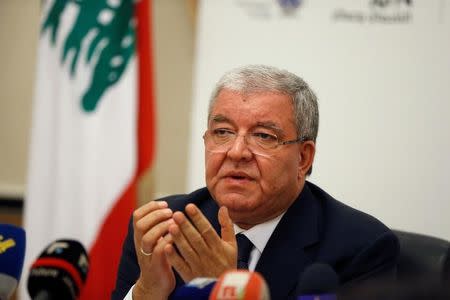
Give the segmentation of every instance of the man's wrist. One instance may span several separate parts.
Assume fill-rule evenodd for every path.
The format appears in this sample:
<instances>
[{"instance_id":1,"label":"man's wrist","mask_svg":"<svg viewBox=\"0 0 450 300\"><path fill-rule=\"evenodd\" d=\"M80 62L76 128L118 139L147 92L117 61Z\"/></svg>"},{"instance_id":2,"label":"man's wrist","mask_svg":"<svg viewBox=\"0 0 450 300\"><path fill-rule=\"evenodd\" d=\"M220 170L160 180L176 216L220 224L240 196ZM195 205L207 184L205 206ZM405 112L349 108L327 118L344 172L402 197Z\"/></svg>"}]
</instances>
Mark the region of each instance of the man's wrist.
<instances>
[{"instance_id":1,"label":"man's wrist","mask_svg":"<svg viewBox=\"0 0 450 300\"><path fill-rule=\"evenodd\" d=\"M145 287L142 283L138 280L134 286L132 292L132 299L135 300L145 300L143 299L150 300L167 300L167 297L164 296L159 293L157 289L153 289Z\"/></svg>"}]
</instances>

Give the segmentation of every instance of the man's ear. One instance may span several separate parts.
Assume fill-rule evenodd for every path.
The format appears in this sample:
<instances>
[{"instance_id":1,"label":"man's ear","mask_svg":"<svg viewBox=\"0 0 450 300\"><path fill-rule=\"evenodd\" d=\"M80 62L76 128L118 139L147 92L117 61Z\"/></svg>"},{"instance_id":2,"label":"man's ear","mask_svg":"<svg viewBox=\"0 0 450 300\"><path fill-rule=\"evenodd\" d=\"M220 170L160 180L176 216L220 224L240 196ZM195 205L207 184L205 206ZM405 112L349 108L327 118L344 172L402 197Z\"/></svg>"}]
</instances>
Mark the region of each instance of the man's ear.
<instances>
[{"instance_id":1,"label":"man's ear","mask_svg":"<svg viewBox=\"0 0 450 300\"><path fill-rule=\"evenodd\" d=\"M299 179L301 178L305 179L307 175L309 175L308 171L312 168L313 163L315 154L315 143L312 141L306 141L300 144L299 145L299 154L300 156L298 170L298 175Z\"/></svg>"}]
</instances>

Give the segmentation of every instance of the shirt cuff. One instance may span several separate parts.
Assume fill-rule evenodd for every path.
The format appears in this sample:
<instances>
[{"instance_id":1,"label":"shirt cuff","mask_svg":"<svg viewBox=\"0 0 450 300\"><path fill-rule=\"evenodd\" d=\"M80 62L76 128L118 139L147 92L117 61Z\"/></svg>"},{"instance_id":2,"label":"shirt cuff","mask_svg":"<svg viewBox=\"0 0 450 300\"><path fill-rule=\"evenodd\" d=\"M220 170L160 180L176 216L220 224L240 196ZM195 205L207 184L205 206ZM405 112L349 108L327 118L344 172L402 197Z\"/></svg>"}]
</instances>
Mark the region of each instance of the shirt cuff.
<instances>
[{"instance_id":1,"label":"shirt cuff","mask_svg":"<svg viewBox=\"0 0 450 300\"><path fill-rule=\"evenodd\" d=\"M134 287L134 284L130 289L127 294L124 298L124 300L133 300L132 295L132 291Z\"/></svg>"}]
</instances>

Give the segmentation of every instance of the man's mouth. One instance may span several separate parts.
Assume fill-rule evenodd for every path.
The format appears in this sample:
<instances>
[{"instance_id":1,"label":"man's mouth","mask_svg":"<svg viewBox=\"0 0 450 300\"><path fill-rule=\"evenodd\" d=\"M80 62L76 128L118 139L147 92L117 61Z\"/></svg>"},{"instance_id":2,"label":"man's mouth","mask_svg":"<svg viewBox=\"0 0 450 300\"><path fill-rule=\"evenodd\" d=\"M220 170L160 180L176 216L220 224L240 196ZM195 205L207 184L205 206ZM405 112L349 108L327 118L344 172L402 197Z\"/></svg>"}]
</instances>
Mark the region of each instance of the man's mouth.
<instances>
[{"instance_id":1,"label":"man's mouth","mask_svg":"<svg viewBox=\"0 0 450 300\"><path fill-rule=\"evenodd\" d=\"M228 176L231 177L232 179L239 180L248 179L248 177L242 176Z\"/></svg>"},{"instance_id":2,"label":"man's mouth","mask_svg":"<svg viewBox=\"0 0 450 300\"><path fill-rule=\"evenodd\" d=\"M253 178L246 173L242 172L230 172L224 177L229 178L235 180L241 181L244 180L253 180Z\"/></svg>"}]
</instances>

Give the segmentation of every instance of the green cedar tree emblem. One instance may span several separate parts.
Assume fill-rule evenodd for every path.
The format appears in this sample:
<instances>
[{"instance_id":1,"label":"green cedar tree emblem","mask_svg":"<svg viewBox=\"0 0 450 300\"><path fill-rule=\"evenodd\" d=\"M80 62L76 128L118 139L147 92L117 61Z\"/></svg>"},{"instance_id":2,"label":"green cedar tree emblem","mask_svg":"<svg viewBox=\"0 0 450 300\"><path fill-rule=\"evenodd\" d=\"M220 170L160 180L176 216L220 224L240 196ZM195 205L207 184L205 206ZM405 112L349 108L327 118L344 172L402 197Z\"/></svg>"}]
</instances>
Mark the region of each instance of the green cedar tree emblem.
<instances>
[{"instance_id":1,"label":"green cedar tree emblem","mask_svg":"<svg viewBox=\"0 0 450 300\"><path fill-rule=\"evenodd\" d=\"M51 34L51 43L53 47L56 42L61 17L67 5L71 3L79 5L79 11L75 21L69 33L65 38L61 60L62 65L69 60L69 53L74 51L70 65L71 78L75 75L83 41L89 33L95 30L96 34L87 46L85 62L94 65L89 85L81 100L81 106L85 112L91 112L95 110L104 92L119 80L135 50L135 21L133 17L134 5L132 0L55 0L44 21L42 28L42 33L48 30ZM94 63L94 54L99 56Z\"/></svg>"}]
</instances>

